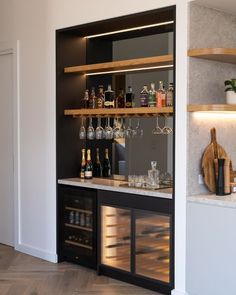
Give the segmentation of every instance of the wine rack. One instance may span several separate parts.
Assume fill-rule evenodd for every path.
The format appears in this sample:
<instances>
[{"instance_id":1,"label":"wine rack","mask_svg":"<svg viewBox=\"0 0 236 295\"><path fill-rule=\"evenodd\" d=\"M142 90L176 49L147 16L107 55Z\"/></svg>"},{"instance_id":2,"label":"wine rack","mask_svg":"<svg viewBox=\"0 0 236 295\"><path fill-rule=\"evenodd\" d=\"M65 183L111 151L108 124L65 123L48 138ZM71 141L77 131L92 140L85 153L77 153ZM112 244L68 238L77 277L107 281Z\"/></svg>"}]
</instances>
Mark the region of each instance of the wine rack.
<instances>
[{"instance_id":1,"label":"wine rack","mask_svg":"<svg viewBox=\"0 0 236 295\"><path fill-rule=\"evenodd\" d=\"M61 202L61 211L63 217L61 221L61 236L60 241L61 255L63 260L74 261L82 265L89 266L96 269L96 192L92 190L86 190L78 188L73 188L65 186L60 186Z\"/></svg>"}]
</instances>

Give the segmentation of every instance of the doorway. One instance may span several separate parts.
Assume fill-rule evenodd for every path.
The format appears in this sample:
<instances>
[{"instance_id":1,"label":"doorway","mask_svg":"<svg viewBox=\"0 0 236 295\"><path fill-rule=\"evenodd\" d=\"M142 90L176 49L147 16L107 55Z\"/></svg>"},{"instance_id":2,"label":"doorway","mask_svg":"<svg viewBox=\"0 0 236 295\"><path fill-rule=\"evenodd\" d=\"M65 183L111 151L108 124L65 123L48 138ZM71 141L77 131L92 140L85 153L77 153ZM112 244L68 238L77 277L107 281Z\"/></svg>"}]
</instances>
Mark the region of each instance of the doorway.
<instances>
[{"instance_id":1,"label":"doorway","mask_svg":"<svg viewBox=\"0 0 236 295\"><path fill-rule=\"evenodd\" d=\"M0 49L0 148L0 198L0 243L5 244L10 246L14 246L14 227L15 223L14 214L14 143L13 120L13 97L14 93L13 64L14 61L13 56L13 50L2 50Z\"/></svg>"}]
</instances>

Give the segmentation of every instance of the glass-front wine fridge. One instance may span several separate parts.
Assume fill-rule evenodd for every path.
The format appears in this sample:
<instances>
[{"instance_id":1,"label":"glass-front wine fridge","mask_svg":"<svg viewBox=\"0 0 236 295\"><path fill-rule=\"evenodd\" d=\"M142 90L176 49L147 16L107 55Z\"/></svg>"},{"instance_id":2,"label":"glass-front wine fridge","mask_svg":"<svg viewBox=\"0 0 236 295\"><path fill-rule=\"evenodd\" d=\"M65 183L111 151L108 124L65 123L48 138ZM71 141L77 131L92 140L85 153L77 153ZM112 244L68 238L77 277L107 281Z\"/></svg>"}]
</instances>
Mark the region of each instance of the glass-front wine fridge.
<instances>
[{"instance_id":1,"label":"glass-front wine fridge","mask_svg":"<svg viewBox=\"0 0 236 295\"><path fill-rule=\"evenodd\" d=\"M60 210L62 218L60 218L58 236L59 234L59 251L61 260L66 260L76 262L79 264L95 268L97 263L96 238L96 191L68 186L60 186L59 190Z\"/></svg>"},{"instance_id":2,"label":"glass-front wine fridge","mask_svg":"<svg viewBox=\"0 0 236 295\"><path fill-rule=\"evenodd\" d=\"M136 284L168 294L170 294L173 284L173 230L172 206L170 200L161 199L128 194L124 194L104 191L105 192L99 192L98 196L100 220L99 224L100 230L100 246L99 269L101 273ZM145 198L149 198L147 203Z\"/></svg>"}]
</instances>

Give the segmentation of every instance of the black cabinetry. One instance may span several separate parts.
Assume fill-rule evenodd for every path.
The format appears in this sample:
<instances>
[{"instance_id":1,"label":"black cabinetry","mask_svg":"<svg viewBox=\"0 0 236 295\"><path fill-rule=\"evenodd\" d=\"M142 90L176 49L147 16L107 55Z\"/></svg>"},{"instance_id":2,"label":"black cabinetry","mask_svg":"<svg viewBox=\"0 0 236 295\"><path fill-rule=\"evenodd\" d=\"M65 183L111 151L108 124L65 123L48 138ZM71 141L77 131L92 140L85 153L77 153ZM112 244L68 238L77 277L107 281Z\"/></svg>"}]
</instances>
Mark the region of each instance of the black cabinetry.
<instances>
[{"instance_id":1,"label":"black cabinetry","mask_svg":"<svg viewBox=\"0 0 236 295\"><path fill-rule=\"evenodd\" d=\"M97 233L96 202L96 191L94 190L85 189L69 186L59 185L59 197L58 236L58 252L60 261L65 260L75 262L79 264L93 268L96 268L97 262Z\"/></svg>"}]
</instances>

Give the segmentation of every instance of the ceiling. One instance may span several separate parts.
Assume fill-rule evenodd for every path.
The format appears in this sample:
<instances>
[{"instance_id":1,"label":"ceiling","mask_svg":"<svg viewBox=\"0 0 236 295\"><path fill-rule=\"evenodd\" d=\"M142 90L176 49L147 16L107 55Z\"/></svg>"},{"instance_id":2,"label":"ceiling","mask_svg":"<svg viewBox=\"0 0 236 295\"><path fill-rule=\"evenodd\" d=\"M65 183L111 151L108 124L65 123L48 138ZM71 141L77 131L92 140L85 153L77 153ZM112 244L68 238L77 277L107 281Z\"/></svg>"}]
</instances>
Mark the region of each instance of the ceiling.
<instances>
[{"instance_id":1,"label":"ceiling","mask_svg":"<svg viewBox=\"0 0 236 295\"><path fill-rule=\"evenodd\" d=\"M234 0L194 0L193 2L200 4L204 6L210 7L213 8L230 13L236 15L236 1Z\"/></svg>"}]
</instances>

